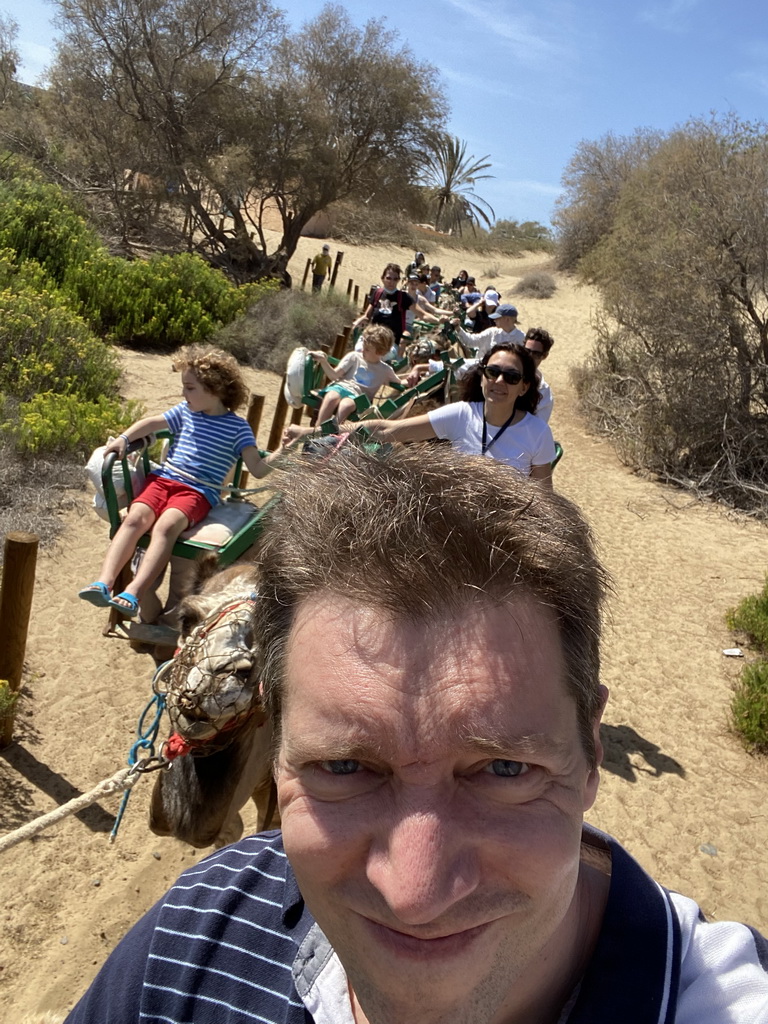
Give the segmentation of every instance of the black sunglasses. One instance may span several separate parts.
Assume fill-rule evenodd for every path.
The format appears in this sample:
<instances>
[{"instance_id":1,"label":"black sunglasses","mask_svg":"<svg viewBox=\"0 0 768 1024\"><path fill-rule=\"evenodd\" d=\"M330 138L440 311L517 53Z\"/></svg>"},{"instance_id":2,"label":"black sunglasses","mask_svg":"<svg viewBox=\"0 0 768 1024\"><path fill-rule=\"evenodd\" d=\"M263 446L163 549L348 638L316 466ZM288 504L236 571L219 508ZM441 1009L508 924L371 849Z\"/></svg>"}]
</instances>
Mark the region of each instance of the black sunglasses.
<instances>
[{"instance_id":1,"label":"black sunglasses","mask_svg":"<svg viewBox=\"0 0 768 1024\"><path fill-rule=\"evenodd\" d=\"M523 374L519 371L515 369L509 369L503 368L495 364L491 364L482 366L482 373L487 379L496 380L501 376L505 383L511 386L516 386L523 380Z\"/></svg>"}]
</instances>

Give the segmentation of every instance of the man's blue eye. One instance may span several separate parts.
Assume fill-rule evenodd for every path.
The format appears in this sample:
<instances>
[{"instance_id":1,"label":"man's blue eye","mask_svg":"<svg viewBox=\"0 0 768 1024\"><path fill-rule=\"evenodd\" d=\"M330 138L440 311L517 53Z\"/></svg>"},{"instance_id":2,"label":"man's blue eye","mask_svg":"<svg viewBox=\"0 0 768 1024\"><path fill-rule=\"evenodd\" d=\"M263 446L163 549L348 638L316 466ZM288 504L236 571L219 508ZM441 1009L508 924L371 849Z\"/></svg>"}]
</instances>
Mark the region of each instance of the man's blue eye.
<instances>
[{"instance_id":1,"label":"man's blue eye","mask_svg":"<svg viewBox=\"0 0 768 1024\"><path fill-rule=\"evenodd\" d=\"M527 770L528 766L523 762L501 759L496 759L488 764L488 769L495 775L499 777L515 777L523 773Z\"/></svg>"},{"instance_id":2,"label":"man's blue eye","mask_svg":"<svg viewBox=\"0 0 768 1024\"><path fill-rule=\"evenodd\" d=\"M332 760L321 763L325 770L333 774L342 775L354 774L359 769L359 762L351 759L343 760Z\"/></svg>"}]
</instances>

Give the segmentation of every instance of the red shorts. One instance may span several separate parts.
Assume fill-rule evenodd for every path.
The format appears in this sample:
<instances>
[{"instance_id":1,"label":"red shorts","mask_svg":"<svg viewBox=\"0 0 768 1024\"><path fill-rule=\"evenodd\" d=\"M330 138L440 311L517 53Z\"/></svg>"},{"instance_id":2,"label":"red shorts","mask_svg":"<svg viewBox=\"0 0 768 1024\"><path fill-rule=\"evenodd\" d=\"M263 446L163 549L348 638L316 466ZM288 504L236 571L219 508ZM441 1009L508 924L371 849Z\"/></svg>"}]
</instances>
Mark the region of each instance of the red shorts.
<instances>
[{"instance_id":1,"label":"red shorts","mask_svg":"<svg viewBox=\"0 0 768 1024\"><path fill-rule=\"evenodd\" d=\"M187 517L190 527L198 523L207 516L212 506L202 494L185 483L160 477L153 473L147 476L146 486L135 500L150 507L158 518L166 509L173 508L180 510Z\"/></svg>"}]
</instances>

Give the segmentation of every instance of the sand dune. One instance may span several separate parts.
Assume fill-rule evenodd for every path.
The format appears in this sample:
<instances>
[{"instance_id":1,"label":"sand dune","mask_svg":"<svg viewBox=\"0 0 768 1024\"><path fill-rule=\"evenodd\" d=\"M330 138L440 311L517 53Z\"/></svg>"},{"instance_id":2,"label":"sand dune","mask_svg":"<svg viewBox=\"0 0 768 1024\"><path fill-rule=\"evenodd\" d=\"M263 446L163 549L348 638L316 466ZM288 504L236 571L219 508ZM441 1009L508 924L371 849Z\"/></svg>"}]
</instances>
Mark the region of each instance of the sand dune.
<instances>
[{"instance_id":1,"label":"sand dune","mask_svg":"<svg viewBox=\"0 0 768 1024\"><path fill-rule=\"evenodd\" d=\"M604 680L611 690L604 731L606 754L600 794L589 820L618 836L660 882L697 898L710 917L742 919L768 932L768 813L765 809L768 763L747 755L726 727L729 698L740 664L721 655L733 643L723 623L724 609L761 586L765 570L766 528L634 474L619 464L608 444L584 432L571 395L567 371L590 351L595 293L561 276L553 299L519 302L522 326L547 326L557 341L544 370L557 398L551 424L566 453L556 472L556 486L585 509L615 583L605 653ZM0 831L8 831L113 774L124 762L142 708L150 696L151 660L100 634L103 613L77 600L77 587L95 576L107 540L106 531L84 495L77 512L68 514L60 544L39 558L28 658L27 694L14 745L0 756ZM112 798L3 855L0 997L8 1024L51 1024L73 1004L126 929L199 854L175 841L153 837L146 828L149 782L134 789L116 845L106 840L119 799ZM176 400L179 384L168 357L125 354L125 393L155 411ZM363 288L378 280L383 264L394 256L405 264L412 252L346 246L340 282L351 278ZM451 276L464 266L481 279L493 260L433 249L427 256ZM493 282L507 298L514 283L541 258L499 259L501 274ZM277 382L270 374L251 374L251 387L268 395L261 444L265 444ZM290 269L299 282L305 261L321 244L304 239Z\"/></svg>"}]
</instances>

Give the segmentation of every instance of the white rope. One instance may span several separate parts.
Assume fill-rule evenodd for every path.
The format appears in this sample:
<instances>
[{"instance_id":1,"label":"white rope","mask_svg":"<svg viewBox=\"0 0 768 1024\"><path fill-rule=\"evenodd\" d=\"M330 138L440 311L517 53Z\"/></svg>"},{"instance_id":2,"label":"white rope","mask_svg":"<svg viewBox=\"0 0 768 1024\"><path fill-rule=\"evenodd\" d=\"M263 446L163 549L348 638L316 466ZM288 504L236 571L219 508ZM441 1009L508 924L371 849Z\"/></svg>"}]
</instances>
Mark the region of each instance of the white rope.
<instances>
[{"instance_id":1,"label":"white rope","mask_svg":"<svg viewBox=\"0 0 768 1024\"><path fill-rule=\"evenodd\" d=\"M110 778L103 781L87 793L73 799L56 809L31 821L12 832L0 837L0 853L35 835L66 817L97 802L102 796L132 788L140 777L140 773L134 772L132 768L126 766Z\"/></svg>"}]
</instances>

